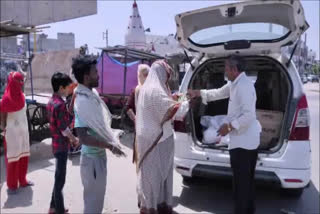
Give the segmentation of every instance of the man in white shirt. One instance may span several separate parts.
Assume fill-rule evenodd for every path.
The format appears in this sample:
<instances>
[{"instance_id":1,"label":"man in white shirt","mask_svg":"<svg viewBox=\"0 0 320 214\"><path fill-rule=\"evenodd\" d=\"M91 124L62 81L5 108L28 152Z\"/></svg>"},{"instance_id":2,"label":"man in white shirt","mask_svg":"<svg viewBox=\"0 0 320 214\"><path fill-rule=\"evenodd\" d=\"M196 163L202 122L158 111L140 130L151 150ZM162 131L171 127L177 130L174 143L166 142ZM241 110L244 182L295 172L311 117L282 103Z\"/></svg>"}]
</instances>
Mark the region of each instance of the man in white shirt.
<instances>
[{"instance_id":1,"label":"man in white shirt","mask_svg":"<svg viewBox=\"0 0 320 214\"><path fill-rule=\"evenodd\" d=\"M219 135L224 136L229 134L230 138L229 148L231 167L233 172L234 198L235 202L234 207L234 213L239 214L251 214L255 212L254 179L255 168L257 160L257 149L260 143L260 138L261 126L256 117L256 93L253 83L246 75L244 71L245 63L244 59L239 56L230 56L225 62L225 73L231 82L218 89L206 90L189 90L188 93L191 98L201 97L204 104L212 101L229 98L227 118L227 123L223 124L218 131Z\"/></svg>"}]
</instances>

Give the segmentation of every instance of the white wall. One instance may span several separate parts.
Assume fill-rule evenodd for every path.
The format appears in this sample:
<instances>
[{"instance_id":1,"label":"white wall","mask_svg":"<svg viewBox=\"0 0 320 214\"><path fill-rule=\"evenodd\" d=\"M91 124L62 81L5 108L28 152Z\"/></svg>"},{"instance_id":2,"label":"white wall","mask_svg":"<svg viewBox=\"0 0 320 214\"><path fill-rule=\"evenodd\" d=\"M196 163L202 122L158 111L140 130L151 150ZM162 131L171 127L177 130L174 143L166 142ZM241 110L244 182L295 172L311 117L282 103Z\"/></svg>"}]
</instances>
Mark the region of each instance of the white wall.
<instances>
[{"instance_id":1,"label":"white wall","mask_svg":"<svg viewBox=\"0 0 320 214\"><path fill-rule=\"evenodd\" d=\"M0 15L0 21L13 20L15 23L27 26L34 26L52 23L71 19L95 14L97 13L97 0L78 1L64 0L29 0L8 0L4 1L0 1L1 6Z\"/></svg>"},{"instance_id":2,"label":"white wall","mask_svg":"<svg viewBox=\"0 0 320 214\"><path fill-rule=\"evenodd\" d=\"M0 50L1 52L10 53L16 53L18 52L17 39L16 37L3 37L5 38L0 38Z\"/></svg>"}]
</instances>

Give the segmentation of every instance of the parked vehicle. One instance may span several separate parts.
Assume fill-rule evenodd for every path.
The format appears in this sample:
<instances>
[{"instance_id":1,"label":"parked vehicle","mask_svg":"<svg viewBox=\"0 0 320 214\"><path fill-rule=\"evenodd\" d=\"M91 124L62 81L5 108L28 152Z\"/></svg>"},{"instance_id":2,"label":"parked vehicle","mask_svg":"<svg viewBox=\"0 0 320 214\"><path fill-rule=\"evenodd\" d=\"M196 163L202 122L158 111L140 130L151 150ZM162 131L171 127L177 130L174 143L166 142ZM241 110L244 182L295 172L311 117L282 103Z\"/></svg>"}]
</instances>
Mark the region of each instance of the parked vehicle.
<instances>
[{"instance_id":1,"label":"parked vehicle","mask_svg":"<svg viewBox=\"0 0 320 214\"><path fill-rule=\"evenodd\" d=\"M208 89L219 88L227 82L224 76L224 60L232 54L242 55L247 61L246 74L254 80L257 94L257 117L262 126L261 141L256 170L256 179L277 184L287 192L300 196L310 180L311 166L311 157L309 131L310 117L306 96L299 75L295 66L287 57L281 54L281 47L295 43L301 34L307 30L309 26L305 19L304 12L300 1L246 1L200 9L179 14L175 17L177 29L177 38L181 45L191 51L200 53L192 62L192 65L183 78L180 88L180 93L186 93L188 89ZM198 105L190 111L183 122L174 121L175 135L176 133L175 168L187 181L194 177L223 178L232 176L228 151L226 146L203 144L203 128L200 123L202 116L227 115L228 99L208 103L208 105L203 105L200 100Z\"/></svg>"},{"instance_id":2,"label":"parked vehicle","mask_svg":"<svg viewBox=\"0 0 320 214\"><path fill-rule=\"evenodd\" d=\"M301 75L300 79L301 77L301 81L304 85L305 84L308 82L308 79L306 75Z\"/></svg>"},{"instance_id":3,"label":"parked vehicle","mask_svg":"<svg viewBox=\"0 0 320 214\"><path fill-rule=\"evenodd\" d=\"M319 77L316 75L311 75L310 81L313 82L319 82Z\"/></svg>"}]
</instances>

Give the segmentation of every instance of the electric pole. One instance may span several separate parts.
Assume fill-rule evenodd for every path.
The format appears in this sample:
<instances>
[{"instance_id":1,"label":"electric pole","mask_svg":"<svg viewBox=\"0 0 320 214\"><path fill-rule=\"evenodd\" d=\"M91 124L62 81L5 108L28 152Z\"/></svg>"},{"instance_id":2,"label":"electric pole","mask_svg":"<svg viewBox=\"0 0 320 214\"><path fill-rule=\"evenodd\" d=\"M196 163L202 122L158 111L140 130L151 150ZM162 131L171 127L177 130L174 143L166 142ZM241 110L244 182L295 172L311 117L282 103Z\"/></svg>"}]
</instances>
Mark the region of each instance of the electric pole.
<instances>
[{"instance_id":1,"label":"electric pole","mask_svg":"<svg viewBox=\"0 0 320 214\"><path fill-rule=\"evenodd\" d=\"M108 47L108 29L106 29L106 32L103 32L103 39L107 40L106 41L106 47Z\"/></svg>"}]
</instances>

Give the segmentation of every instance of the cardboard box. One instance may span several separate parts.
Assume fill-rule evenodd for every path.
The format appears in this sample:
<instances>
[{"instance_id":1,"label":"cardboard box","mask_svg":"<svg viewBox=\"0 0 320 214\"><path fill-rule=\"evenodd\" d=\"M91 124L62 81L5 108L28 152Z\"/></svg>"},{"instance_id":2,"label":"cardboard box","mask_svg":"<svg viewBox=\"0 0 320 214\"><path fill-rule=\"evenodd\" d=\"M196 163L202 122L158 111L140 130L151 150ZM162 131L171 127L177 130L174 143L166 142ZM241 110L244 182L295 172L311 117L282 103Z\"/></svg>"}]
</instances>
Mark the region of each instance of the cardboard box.
<instances>
[{"instance_id":1,"label":"cardboard box","mask_svg":"<svg viewBox=\"0 0 320 214\"><path fill-rule=\"evenodd\" d=\"M257 118L260 123L262 127L262 131L260 137L260 144L259 149L268 149L274 147L275 145L278 141L280 134L281 127L283 118L283 112L276 111L264 110L257 109L256 112Z\"/></svg>"}]
</instances>

